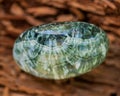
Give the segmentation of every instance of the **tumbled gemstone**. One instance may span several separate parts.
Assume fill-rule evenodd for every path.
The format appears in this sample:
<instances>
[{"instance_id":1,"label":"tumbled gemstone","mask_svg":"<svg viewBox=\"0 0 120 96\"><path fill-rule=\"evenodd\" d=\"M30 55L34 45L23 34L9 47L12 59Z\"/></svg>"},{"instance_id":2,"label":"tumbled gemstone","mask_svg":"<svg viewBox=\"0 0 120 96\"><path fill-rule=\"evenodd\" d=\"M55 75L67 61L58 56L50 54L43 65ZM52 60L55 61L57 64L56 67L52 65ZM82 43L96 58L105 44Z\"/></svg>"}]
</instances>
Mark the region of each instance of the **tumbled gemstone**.
<instances>
[{"instance_id":1,"label":"tumbled gemstone","mask_svg":"<svg viewBox=\"0 0 120 96\"><path fill-rule=\"evenodd\" d=\"M36 76L44 78L53 79L61 79L73 77L85 73L89 71L103 62L106 56L106 55L108 48L108 39L104 31L96 26L95 25L83 22L60 22L58 23L51 23L33 27L27 30L19 36L14 45L13 52L13 54L14 58L20 67L25 71Z\"/></svg>"}]
</instances>

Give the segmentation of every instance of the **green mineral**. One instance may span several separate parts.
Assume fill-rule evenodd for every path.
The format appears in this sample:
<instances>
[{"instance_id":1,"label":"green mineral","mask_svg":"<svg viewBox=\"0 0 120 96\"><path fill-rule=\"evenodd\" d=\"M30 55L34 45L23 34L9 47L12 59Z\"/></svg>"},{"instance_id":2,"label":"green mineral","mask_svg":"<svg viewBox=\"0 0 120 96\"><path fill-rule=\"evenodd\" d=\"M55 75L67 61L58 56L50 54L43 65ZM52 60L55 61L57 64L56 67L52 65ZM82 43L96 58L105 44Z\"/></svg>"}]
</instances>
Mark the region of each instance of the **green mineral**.
<instances>
[{"instance_id":1,"label":"green mineral","mask_svg":"<svg viewBox=\"0 0 120 96\"><path fill-rule=\"evenodd\" d=\"M91 70L103 62L106 56L106 54L108 50L108 39L105 32L103 30L92 24L87 23L83 22L59 22L57 23L44 24L42 25L33 27L27 30L20 35L16 41L14 45L13 52L13 56L18 65L25 71L31 74L42 78L55 79L63 79L72 77L77 76L81 74L83 74Z\"/></svg>"}]
</instances>

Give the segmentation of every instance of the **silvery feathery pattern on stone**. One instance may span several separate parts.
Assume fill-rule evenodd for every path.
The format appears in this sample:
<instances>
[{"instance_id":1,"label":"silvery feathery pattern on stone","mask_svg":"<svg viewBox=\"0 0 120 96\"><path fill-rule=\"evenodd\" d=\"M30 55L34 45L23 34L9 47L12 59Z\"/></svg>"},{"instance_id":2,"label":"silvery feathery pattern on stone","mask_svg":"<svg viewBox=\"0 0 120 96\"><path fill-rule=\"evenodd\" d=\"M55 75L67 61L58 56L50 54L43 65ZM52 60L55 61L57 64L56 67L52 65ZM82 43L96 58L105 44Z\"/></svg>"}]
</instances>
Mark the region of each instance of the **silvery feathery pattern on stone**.
<instances>
[{"instance_id":1,"label":"silvery feathery pattern on stone","mask_svg":"<svg viewBox=\"0 0 120 96\"><path fill-rule=\"evenodd\" d=\"M21 68L25 71L39 77L53 79L62 79L77 76L77 75L85 73L89 71L98 65L102 63L106 56L106 55L108 48L108 39L104 31L96 26L95 25L83 22L61 22L59 23L51 23L33 27L27 30L19 36L14 45L13 54L14 58Z\"/></svg>"}]
</instances>

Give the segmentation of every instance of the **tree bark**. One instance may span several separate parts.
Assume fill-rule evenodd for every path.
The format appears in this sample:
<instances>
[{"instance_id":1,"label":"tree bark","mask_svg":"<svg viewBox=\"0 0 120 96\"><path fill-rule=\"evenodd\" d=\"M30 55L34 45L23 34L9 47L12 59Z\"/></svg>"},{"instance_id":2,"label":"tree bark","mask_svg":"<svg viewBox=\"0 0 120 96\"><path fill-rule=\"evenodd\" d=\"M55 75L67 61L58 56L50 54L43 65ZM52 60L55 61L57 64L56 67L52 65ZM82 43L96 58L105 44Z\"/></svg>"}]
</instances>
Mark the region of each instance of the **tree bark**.
<instances>
[{"instance_id":1,"label":"tree bark","mask_svg":"<svg viewBox=\"0 0 120 96\"><path fill-rule=\"evenodd\" d=\"M0 96L120 96L120 1L118 0L30 0L32 1L26 0L0 0ZM12 50L15 39L26 29L33 26L45 23L55 22L59 22L62 21L83 21L95 24L105 30L109 38L110 46L107 56L106 60L100 66L89 72L83 75L65 80L56 81L54 80L48 80L32 76L24 72L18 67L13 59L12 54Z\"/></svg>"}]
</instances>

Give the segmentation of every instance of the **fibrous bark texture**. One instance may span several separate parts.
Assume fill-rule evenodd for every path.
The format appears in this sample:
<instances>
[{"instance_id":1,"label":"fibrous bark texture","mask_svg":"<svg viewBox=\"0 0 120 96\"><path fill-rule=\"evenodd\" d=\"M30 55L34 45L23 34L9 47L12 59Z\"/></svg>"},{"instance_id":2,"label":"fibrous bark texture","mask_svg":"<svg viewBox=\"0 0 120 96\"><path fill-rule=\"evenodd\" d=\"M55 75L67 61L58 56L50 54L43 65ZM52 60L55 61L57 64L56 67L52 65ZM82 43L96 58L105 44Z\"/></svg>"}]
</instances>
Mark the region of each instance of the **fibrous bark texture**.
<instances>
[{"instance_id":1,"label":"fibrous bark texture","mask_svg":"<svg viewBox=\"0 0 120 96\"><path fill-rule=\"evenodd\" d=\"M120 96L120 0L0 0L0 96ZM77 77L64 80L57 81L53 80L49 80L35 77L22 71L16 64L12 56L12 50L15 39L26 29L36 25L44 24L54 22L59 22L62 21L83 21L95 24L105 30L108 36L109 40L109 49L106 60L101 65L90 72L86 74Z\"/></svg>"}]
</instances>

